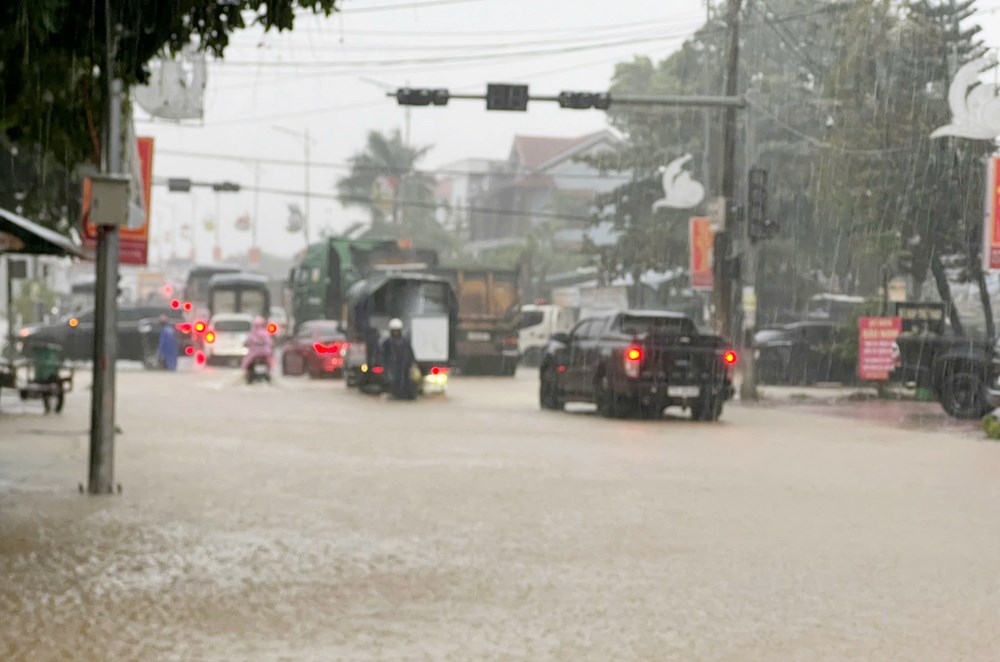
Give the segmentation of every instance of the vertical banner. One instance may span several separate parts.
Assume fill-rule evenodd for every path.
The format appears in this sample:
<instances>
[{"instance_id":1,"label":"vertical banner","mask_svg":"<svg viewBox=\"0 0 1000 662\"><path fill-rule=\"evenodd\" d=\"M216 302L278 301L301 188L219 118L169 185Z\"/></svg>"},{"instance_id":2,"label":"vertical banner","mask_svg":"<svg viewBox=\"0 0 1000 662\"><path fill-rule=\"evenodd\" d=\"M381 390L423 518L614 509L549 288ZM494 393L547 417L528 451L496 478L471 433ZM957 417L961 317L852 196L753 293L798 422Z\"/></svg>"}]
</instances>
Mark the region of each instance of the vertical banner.
<instances>
[{"instance_id":1,"label":"vertical banner","mask_svg":"<svg viewBox=\"0 0 1000 662\"><path fill-rule=\"evenodd\" d=\"M714 285L713 266L714 234L712 227L713 219L702 217L692 217L689 222L690 272L690 280L692 289L699 290L712 290Z\"/></svg>"},{"instance_id":2,"label":"vertical banner","mask_svg":"<svg viewBox=\"0 0 1000 662\"><path fill-rule=\"evenodd\" d=\"M987 271L992 270L1000 270L1000 157L991 157L988 163L984 223L983 248L983 269Z\"/></svg>"},{"instance_id":3,"label":"vertical banner","mask_svg":"<svg viewBox=\"0 0 1000 662\"><path fill-rule=\"evenodd\" d=\"M896 368L900 358L896 341L902 332L902 319L898 317L862 317L858 321L859 331L858 359L857 374L862 381L888 381L891 372Z\"/></svg>"},{"instance_id":4,"label":"vertical banner","mask_svg":"<svg viewBox=\"0 0 1000 662\"><path fill-rule=\"evenodd\" d=\"M143 217L140 225L127 227L123 226L119 229L120 241L119 260L120 264L137 265L146 265L148 256L148 243L152 185L153 155L154 142L152 137L139 137L135 140L138 157L139 182L133 179L132 186L141 188L143 207ZM83 228L82 235L83 245L90 250L95 250L97 241L97 228L89 220L92 190L90 178L85 178L83 184Z\"/></svg>"}]
</instances>

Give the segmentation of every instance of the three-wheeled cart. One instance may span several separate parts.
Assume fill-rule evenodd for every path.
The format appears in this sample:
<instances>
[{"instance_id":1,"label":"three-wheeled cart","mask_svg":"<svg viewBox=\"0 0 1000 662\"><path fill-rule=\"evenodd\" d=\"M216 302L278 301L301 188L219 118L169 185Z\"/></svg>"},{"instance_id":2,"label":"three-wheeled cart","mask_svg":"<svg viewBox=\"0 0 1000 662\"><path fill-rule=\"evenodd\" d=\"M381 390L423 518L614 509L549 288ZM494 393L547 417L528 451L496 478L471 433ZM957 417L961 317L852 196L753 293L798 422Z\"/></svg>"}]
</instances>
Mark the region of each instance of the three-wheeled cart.
<instances>
[{"instance_id":1,"label":"three-wheeled cart","mask_svg":"<svg viewBox=\"0 0 1000 662\"><path fill-rule=\"evenodd\" d=\"M14 363L9 386L18 391L21 400L41 399L46 413L54 412L59 413L63 409L65 393L72 391L74 368L64 365L63 348L56 344L39 343L30 346L30 355Z\"/></svg>"}]
</instances>

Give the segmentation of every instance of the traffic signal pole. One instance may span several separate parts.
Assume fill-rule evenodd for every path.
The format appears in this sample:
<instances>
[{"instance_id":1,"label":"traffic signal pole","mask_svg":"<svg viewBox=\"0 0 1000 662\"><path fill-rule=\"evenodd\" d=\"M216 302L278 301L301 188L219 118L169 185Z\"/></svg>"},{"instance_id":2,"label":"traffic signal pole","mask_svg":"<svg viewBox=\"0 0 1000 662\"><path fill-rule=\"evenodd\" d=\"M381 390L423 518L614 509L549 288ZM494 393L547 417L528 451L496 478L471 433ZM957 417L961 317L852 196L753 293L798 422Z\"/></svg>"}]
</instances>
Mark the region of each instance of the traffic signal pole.
<instances>
[{"instance_id":1,"label":"traffic signal pole","mask_svg":"<svg viewBox=\"0 0 1000 662\"><path fill-rule=\"evenodd\" d=\"M728 0L726 17L729 33L724 96L696 95L620 95L603 92L562 92L557 95L530 95L527 85L503 84L488 84L486 94L452 94L446 89L420 88L402 88L386 94L405 106L446 106L450 100L486 100L487 110L525 111L529 101L558 103L562 108L607 110L612 106L633 106L695 108L720 108L724 110L722 180L721 193L725 200L725 225L715 234L714 261L716 321L721 334L744 348L739 314L741 298L740 251L749 243L744 235L746 226L741 219L742 206L736 200L737 172L742 172L736 161L737 111L747 106L746 98L738 94L739 20L742 0Z\"/></svg>"},{"instance_id":2,"label":"traffic signal pole","mask_svg":"<svg viewBox=\"0 0 1000 662\"><path fill-rule=\"evenodd\" d=\"M724 111L722 180L721 193L726 202L726 225L716 234L714 249L714 267L717 297L717 319L723 336L739 342L741 324L737 317L741 298L741 280L739 269L734 267L734 247L738 248L740 241L741 220L736 199L736 152L737 124L736 107L726 107ZM729 97L737 97L739 52L739 16L742 0L728 0L726 18L729 38L728 42L726 62L725 95Z\"/></svg>"}]
</instances>

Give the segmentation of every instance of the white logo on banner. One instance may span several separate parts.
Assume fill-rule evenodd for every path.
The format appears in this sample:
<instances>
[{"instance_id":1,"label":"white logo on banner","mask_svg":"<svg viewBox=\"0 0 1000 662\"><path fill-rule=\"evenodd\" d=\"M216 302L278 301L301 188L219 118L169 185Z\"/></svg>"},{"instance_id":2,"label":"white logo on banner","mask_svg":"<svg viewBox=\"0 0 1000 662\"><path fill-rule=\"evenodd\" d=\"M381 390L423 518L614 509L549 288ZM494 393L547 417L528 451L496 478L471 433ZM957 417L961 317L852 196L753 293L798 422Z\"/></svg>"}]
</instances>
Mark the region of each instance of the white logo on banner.
<instances>
[{"instance_id":1,"label":"white logo on banner","mask_svg":"<svg viewBox=\"0 0 1000 662\"><path fill-rule=\"evenodd\" d=\"M931 132L931 138L952 137L987 140L995 139L1000 133L1000 99L993 88L981 83L979 76L982 72L997 65L997 61L995 55L991 55L969 62L959 69L949 89L948 100L952 115L952 122Z\"/></svg>"},{"instance_id":2,"label":"white logo on banner","mask_svg":"<svg viewBox=\"0 0 1000 662\"><path fill-rule=\"evenodd\" d=\"M704 200L705 190L702 184L693 179L690 172L683 168L692 160L691 154L686 154L661 169L664 194L663 198L654 202L651 208L655 211L663 208L680 209L689 209L697 206Z\"/></svg>"}]
</instances>

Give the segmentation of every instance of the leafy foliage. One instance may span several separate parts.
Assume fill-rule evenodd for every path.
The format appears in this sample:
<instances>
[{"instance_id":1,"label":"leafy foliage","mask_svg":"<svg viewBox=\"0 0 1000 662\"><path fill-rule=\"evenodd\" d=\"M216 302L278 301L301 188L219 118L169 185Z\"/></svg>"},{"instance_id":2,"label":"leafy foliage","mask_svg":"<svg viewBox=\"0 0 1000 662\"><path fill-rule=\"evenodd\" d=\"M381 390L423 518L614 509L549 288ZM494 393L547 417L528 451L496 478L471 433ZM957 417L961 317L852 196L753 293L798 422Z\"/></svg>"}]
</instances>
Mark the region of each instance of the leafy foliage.
<instances>
[{"instance_id":1,"label":"leafy foliage","mask_svg":"<svg viewBox=\"0 0 1000 662\"><path fill-rule=\"evenodd\" d=\"M383 238L410 238L420 247L448 248L453 239L435 219L434 179L428 175L417 170L417 164L429 151L430 147L413 147L405 144L398 130L387 136L375 130L368 134L365 149L350 158L351 172L336 183L341 201L344 205L362 208L370 212L371 226L364 236Z\"/></svg>"},{"instance_id":2,"label":"leafy foliage","mask_svg":"<svg viewBox=\"0 0 1000 662\"><path fill-rule=\"evenodd\" d=\"M292 29L297 11L304 10L328 14L336 10L336 0L173 0L167 3L136 0L6 0L0 4L0 133L24 152L42 152L34 163L34 177L47 181L27 190L28 196L16 201L27 189L0 185L0 204L41 213L41 219L54 227L74 198L48 199L49 178L58 178L57 187L77 189L71 173L81 163L99 164L101 157L100 139L106 88L108 35L110 31L116 74L128 85L146 80L149 60L165 51L177 51L194 40L201 48L222 57L231 33L255 23L267 29ZM59 168L48 167L50 161Z\"/></svg>"},{"instance_id":3,"label":"leafy foliage","mask_svg":"<svg viewBox=\"0 0 1000 662\"><path fill-rule=\"evenodd\" d=\"M885 267L911 277L917 291L945 254L975 254L983 192L982 161L994 149L991 142L956 139L930 140L930 132L950 121L946 97L952 74L965 62L981 54L972 0L853 1L748 0L743 4L740 85L751 103L744 117L741 165L757 165L769 170L769 214L782 227L778 238L768 244L757 277L760 296L758 319L765 323L819 290L871 294L879 287ZM704 213L705 209L690 210L690 214L656 217L638 192L653 183L656 168L685 153L694 154L693 173L714 196L720 191L717 171L720 121L719 111L612 108L612 122L630 138L621 162L635 179L605 199L625 236L613 256L602 255L607 271L686 266L685 234L662 232L660 225L682 228L685 216ZM641 94L718 94L722 92L725 26L710 20L683 47L657 64L642 58L617 65L612 92ZM904 264L898 259L903 253L913 256Z\"/></svg>"}]
</instances>

